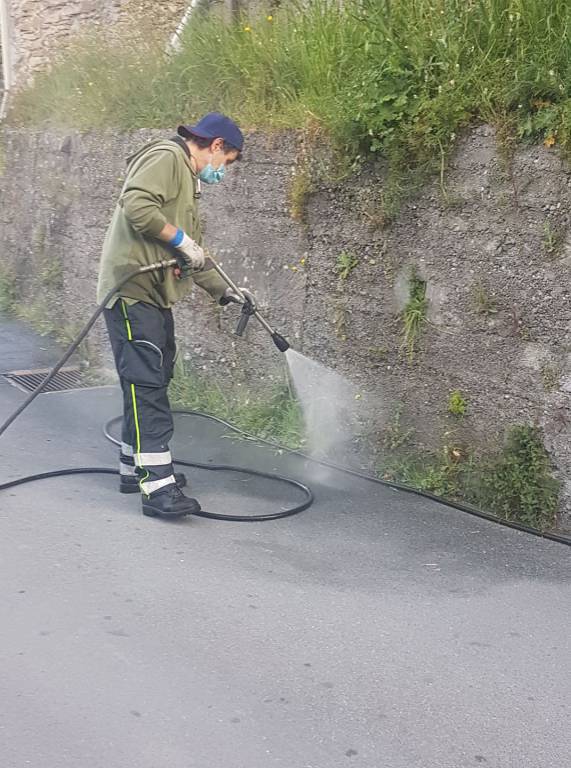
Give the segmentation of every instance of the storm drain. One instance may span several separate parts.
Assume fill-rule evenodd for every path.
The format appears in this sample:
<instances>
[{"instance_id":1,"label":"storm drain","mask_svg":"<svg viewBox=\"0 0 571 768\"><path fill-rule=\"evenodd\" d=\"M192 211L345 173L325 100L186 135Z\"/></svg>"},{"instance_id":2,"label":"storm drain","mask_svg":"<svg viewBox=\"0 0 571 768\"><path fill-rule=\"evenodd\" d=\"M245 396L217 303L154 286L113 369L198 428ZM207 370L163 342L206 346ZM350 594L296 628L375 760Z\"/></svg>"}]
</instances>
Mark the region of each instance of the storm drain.
<instances>
[{"instance_id":1,"label":"storm drain","mask_svg":"<svg viewBox=\"0 0 571 768\"><path fill-rule=\"evenodd\" d=\"M56 392L88 387L89 385L82 381L80 369L75 368L62 368L45 388L44 392ZM32 392L45 378L49 372L49 369L45 370L21 371L15 371L1 375L14 386L26 392Z\"/></svg>"}]
</instances>

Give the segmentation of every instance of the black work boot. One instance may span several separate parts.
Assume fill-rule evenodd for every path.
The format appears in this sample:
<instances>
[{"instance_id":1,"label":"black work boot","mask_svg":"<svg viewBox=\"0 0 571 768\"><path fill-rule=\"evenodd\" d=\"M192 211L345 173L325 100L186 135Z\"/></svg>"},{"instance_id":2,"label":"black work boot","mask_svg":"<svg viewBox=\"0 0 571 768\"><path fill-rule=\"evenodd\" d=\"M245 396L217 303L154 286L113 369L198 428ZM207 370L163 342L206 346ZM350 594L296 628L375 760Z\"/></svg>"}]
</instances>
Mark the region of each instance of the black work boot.
<instances>
[{"instance_id":1,"label":"black work boot","mask_svg":"<svg viewBox=\"0 0 571 768\"><path fill-rule=\"evenodd\" d=\"M139 478L135 475L126 475L120 474L120 481L119 492L127 494L136 493L140 493ZM184 473L175 473L176 486L181 489L187 485L187 480Z\"/></svg>"},{"instance_id":2,"label":"black work boot","mask_svg":"<svg viewBox=\"0 0 571 768\"><path fill-rule=\"evenodd\" d=\"M142 510L144 515L155 517L161 517L167 519L174 519L194 514L201 511L200 503L196 499L185 496L178 486L173 484L148 496L142 495Z\"/></svg>"}]
</instances>

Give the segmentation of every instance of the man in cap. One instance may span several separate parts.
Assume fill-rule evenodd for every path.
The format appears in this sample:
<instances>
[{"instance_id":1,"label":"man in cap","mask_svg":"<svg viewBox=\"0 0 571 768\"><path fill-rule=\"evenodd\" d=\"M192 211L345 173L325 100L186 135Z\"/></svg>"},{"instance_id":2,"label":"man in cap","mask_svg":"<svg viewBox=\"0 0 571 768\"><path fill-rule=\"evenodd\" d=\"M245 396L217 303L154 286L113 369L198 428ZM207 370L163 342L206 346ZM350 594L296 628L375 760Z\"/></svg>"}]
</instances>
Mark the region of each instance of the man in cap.
<instances>
[{"instance_id":1,"label":"man in cap","mask_svg":"<svg viewBox=\"0 0 571 768\"><path fill-rule=\"evenodd\" d=\"M143 514L174 519L201 511L198 501L185 495L180 489L186 485L184 474L174 474L169 444L174 430L167 391L173 372L176 346L171 306L191 292L193 282L205 290L220 304L242 301L220 277L204 254L198 206L202 183L215 184L223 180L227 168L241 158L243 135L234 121L219 113L209 113L194 125L180 126L176 138L152 141L128 159L127 176L104 241L97 292L99 303L125 274L140 267L177 256L181 269L142 274L124 285L105 309L105 319L123 392L124 408L120 462L120 491L124 493L141 492ZM244 296L255 306L255 297L243 288Z\"/></svg>"}]
</instances>

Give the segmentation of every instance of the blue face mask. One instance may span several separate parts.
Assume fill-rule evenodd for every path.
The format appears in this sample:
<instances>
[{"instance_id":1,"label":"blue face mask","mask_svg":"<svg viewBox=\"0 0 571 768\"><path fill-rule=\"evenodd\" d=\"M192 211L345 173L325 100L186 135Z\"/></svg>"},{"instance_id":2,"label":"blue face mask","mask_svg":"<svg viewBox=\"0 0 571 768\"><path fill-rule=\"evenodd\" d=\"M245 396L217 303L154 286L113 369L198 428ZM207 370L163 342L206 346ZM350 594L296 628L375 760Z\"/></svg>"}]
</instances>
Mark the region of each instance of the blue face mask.
<instances>
[{"instance_id":1,"label":"blue face mask","mask_svg":"<svg viewBox=\"0 0 571 768\"><path fill-rule=\"evenodd\" d=\"M210 163L199 173L199 177L205 184L216 184L222 181L225 175L225 165L221 164L218 169L214 169Z\"/></svg>"}]
</instances>

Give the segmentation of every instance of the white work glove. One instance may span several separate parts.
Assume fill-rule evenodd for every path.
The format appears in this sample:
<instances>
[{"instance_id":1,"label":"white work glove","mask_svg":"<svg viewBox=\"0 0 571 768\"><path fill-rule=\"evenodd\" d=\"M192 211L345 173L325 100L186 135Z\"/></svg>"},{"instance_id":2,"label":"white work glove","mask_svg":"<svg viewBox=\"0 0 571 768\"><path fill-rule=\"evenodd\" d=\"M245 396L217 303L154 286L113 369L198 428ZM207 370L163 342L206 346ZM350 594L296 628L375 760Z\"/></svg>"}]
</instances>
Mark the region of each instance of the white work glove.
<instances>
[{"instance_id":1,"label":"white work glove","mask_svg":"<svg viewBox=\"0 0 571 768\"><path fill-rule=\"evenodd\" d=\"M184 234L181 243L175 247L182 257L183 263L179 264L181 271L181 278L189 277L190 273L203 269L205 262L205 257L203 249L193 240L186 234Z\"/></svg>"},{"instance_id":2,"label":"white work glove","mask_svg":"<svg viewBox=\"0 0 571 768\"><path fill-rule=\"evenodd\" d=\"M225 304L230 302L234 303L243 304L243 301L239 294L234 291L231 287L228 287L224 293L220 303ZM253 293L246 288L240 287L239 289L243 295L247 302L251 304L253 310L257 309L257 300Z\"/></svg>"}]
</instances>

